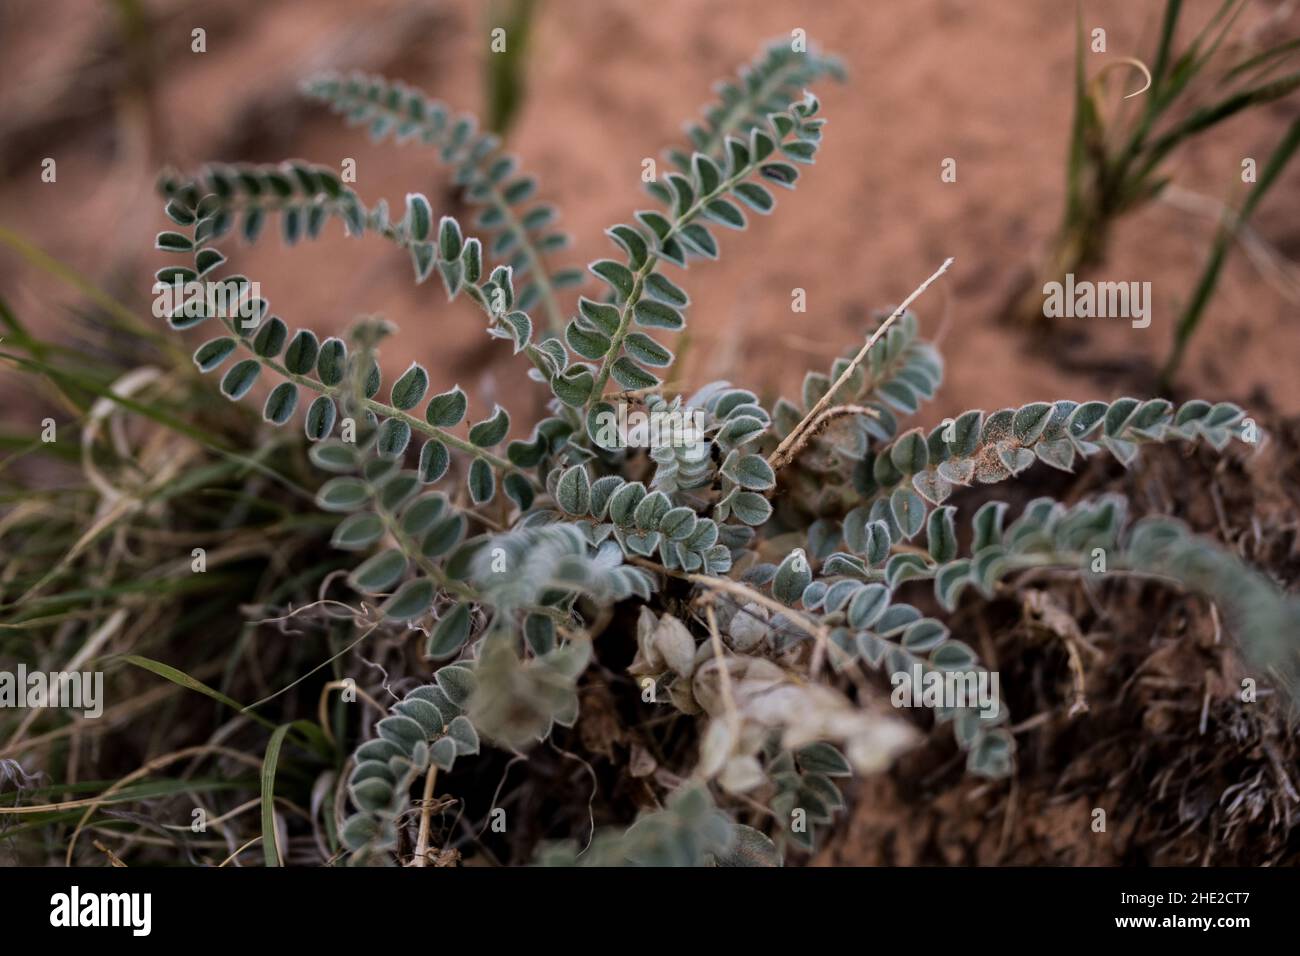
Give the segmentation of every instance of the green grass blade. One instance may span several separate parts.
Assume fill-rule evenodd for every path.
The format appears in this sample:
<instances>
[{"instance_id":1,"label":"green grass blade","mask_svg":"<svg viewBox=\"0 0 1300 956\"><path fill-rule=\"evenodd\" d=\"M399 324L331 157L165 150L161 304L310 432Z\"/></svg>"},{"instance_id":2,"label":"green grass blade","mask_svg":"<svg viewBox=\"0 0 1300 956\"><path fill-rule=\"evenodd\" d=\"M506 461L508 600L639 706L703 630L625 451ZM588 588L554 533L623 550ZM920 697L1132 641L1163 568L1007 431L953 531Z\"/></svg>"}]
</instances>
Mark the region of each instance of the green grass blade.
<instances>
[{"instance_id":1,"label":"green grass blade","mask_svg":"<svg viewBox=\"0 0 1300 956\"><path fill-rule=\"evenodd\" d=\"M1166 388L1179 368L1187 345L1203 317L1205 309L1216 286L1233 237L1247 222L1267 192L1300 148L1300 118L1293 121L1282 141L1271 155L1253 189L1242 205L1234 222L1221 225L1216 235L1211 252L1193 294L1176 327L1174 345L1161 373L1161 388Z\"/></svg>"},{"instance_id":2,"label":"green grass blade","mask_svg":"<svg viewBox=\"0 0 1300 956\"><path fill-rule=\"evenodd\" d=\"M205 695L240 713L245 713L252 719L268 729L277 730L283 729L287 731L288 725L278 727L271 721L255 713L246 711L241 704L217 690L175 668L155 660L137 655L124 655L120 660L151 672L183 687Z\"/></svg>"},{"instance_id":3,"label":"green grass blade","mask_svg":"<svg viewBox=\"0 0 1300 956\"><path fill-rule=\"evenodd\" d=\"M274 785L277 765L282 744L290 729L290 725L284 724L275 728L268 743L263 763L261 778L261 799L262 841L266 866L271 867L278 867L282 865L276 843L274 821Z\"/></svg>"}]
</instances>

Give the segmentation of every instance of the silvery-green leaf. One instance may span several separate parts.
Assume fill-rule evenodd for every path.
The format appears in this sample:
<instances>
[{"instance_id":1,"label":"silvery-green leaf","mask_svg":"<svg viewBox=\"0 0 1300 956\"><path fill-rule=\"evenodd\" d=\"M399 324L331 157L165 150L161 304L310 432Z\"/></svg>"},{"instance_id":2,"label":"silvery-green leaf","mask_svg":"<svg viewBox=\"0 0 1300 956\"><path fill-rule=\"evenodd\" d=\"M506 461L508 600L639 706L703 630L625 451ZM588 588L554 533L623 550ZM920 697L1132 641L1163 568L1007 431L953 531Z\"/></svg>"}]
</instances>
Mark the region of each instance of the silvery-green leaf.
<instances>
[{"instance_id":1,"label":"silvery-green leaf","mask_svg":"<svg viewBox=\"0 0 1300 956\"><path fill-rule=\"evenodd\" d=\"M963 642L954 640L948 640L932 652L929 657L930 664L937 669L944 670L964 671L972 668L977 663L978 657L971 648Z\"/></svg>"},{"instance_id":2,"label":"silvery-green leaf","mask_svg":"<svg viewBox=\"0 0 1300 956\"><path fill-rule=\"evenodd\" d=\"M297 406L298 394L297 386L291 382L282 382L274 388L268 397L263 414L265 420L276 425L283 425L291 418Z\"/></svg>"},{"instance_id":3,"label":"silvery-green leaf","mask_svg":"<svg viewBox=\"0 0 1300 956\"><path fill-rule=\"evenodd\" d=\"M443 615L429 637L425 649L426 656L436 660L450 657L461 648L469 637L471 625L469 606L464 603L458 603ZM439 676L439 685L447 693L447 689L443 683L441 670Z\"/></svg>"},{"instance_id":4,"label":"silvery-green leaf","mask_svg":"<svg viewBox=\"0 0 1300 956\"><path fill-rule=\"evenodd\" d=\"M616 382L625 389L632 391L656 387L659 383L659 378L641 368L626 355L617 359L611 367L611 373Z\"/></svg>"},{"instance_id":5,"label":"silvery-green leaf","mask_svg":"<svg viewBox=\"0 0 1300 956\"><path fill-rule=\"evenodd\" d=\"M577 320L571 320L565 328L565 339L571 349L580 356L594 361L602 359L610 350L612 343L610 338L603 332L582 327Z\"/></svg>"},{"instance_id":6,"label":"silvery-green leaf","mask_svg":"<svg viewBox=\"0 0 1300 956\"><path fill-rule=\"evenodd\" d=\"M610 237L628 253L629 263L633 269L640 269L646 261L648 254L648 248L642 235L630 226L620 224L605 230L606 234Z\"/></svg>"},{"instance_id":7,"label":"silvery-green leaf","mask_svg":"<svg viewBox=\"0 0 1300 956\"><path fill-rule=\"evenodd\" d=\"M660 523L671 507L671 503L667 496L662 491L655 491L648 494L637 504L633 516L633 520L638 528L645 531L652 531L658 528Z\"/></svg>"},{"instance_id":8,"label":"silvery-green leaf","mask_svg":"<svg viewBox=\"0 0 1300 956\"><path fill-rule=\"evenodd\" d=\"M465 515L453 512L438 521L421 542L421 552L425 557L433 559L441 557L449 552L459 544L464 535L466 523Z\"/></svg>"},{"instance_id":9,"label":"silvery-green leaf","mask_svg":"<svg viewBox=\"0 0 1300 956\"><path fill-rule=\"evenodd\" d=\"M801 769L806 773L814 773L832 777L852 777L852 769L847 760L838 749L827 743L814 743L801 748L795 754Z\"/></svg>"},{"instance_id":10,"label":"silvery-green leaf","mask_svg":"<svg viewBox=\"0 0 1300 956\"><path fill-rule=\"evenodd\" d=\"M343 379L345 373L347 352L345 343L337 338L329 338L322 343L316 361L317 374L322 384L332 387L338 385Z\"/></svg>"},{"instance_id":11,"label":"silvery-green leaf","mask_svg":"<svg viewBox=\"0 0 1300 956\"><path fill-rule=\"evenodd\" d=\"M448 771L453 768L458 752L456 742L449 736L444 736L435 741L430 748L430 761L441 770Z\"/></svg>"},{"instance_id":12,"label":"silvery-green leaf","mask_svg":"<svg viewBox=\"0 0 1300 956\"><path fill-rule=\"evenodd\" d=\"M229 337L221 337L210 340L199 347L193 354L193 360L202 373L209 372L220 366L235 350L237 346L236 339Z\"/></svg>"},{"instance_id":13,"label":"silvery-green leaf","mask_svg":"<svg viewBox=\"0 0 1300 956\"><path fill-rule=\"evenodd\" d=\"M385 420L379 428L376 439L376 453L380 456L385 458L396 459L401 457L410 441L411 433L410 427L406 422L399 419L391 418Z\"/></svg>"},{"instance_id":14,"label":"silvery-green leaf","mask_svg":"<svg viewBox=\"0 0 1300 956\"><path fill-rule=\"evenodd\" d=\"M1141 404L1135 398L1122 398L1111 403L1104 416L1104 428L1103 432L1106 437L1118 437L1128 426Z\"/></svg>"},{"instance_id":15,"label":"silvery-green leaf","mask_svg":"<svg viewBox=\"0 0 1300 956\"><path fill-rule=\"evenodd\" d=\"M732 836L726 850L717 855L716 862L719 867L777 867L782 865L781 854L773 841L756 829L742 824L732 824Z\"/></svg>"},{"instance_id":16,"label":"silvery-green leaf","mask_svg":"<svg viewBox=\"0 0 1300 956\"><path fill-rule=\"evenodd\" d=\"M336 528L331 541L333 546L342 550L364 550L380 538L384 531L383 523L379 516L372 512L360 512L348 516Z\"/></svg>"},{"instance_id":17,"label":"silvery-green leaf","mask_svg":"<svg viewBox=\"0 0 1300 956\"><path fill-rule=\"evenodd\" d=\"M967 762L967 770L976 775L997 779L1009 776L1014 766L1014 740L1006 730L999 729L979 734L969 752Z\"/></svg>"},{"instance_id":18,"label":"silvery-green leaf","mask_svg":"<svg viewBox=\"0 0 1300 956\"><path fill-rule=\"evenodd\" d=\"M689 297L682 289L661 274L653 271L644 279L644 288L646 293L655 299L677 308L685 308L689 303Z\"/></svg>"},{"instance_id":19,"label":"silvery-green leaf","mask_svg":"<svg viewBox=\"0 0 1300 956\"><path fill-rule=\"evenodd\" d=\"M460 256L463 245L463 238L459 224L451 217L445 216L440 219L438 240L439 246L439 257L444 261L456 260Z\"/></svg>"},{"instance_id":20,"label":"silvery-green leaf","mask_svg":"<svg viewBox=\"0 0 1300 956\"><path fill-rule=\"evenodd\" d=\"M495 493L495 476L491 466L483 459L477 458L471 463L467 477L467 485L472 499L475 504L484 504L490 501Z\"/></svg>"},{"instance_id":21,"label":"silvery-green leaf","mask_svg":"<svg viewBox=\"0 0 1300 956\"><path fill-rule=\"evenodd\" d=\"M885 567L886 583L892 592L899 584L907 580L929 577L930 567L920 555L909 553L900 553L890 557Z\"/></svg>"},{"instance_id":22,"label":"silvery-green leaf","mask_svg":"<svg viewBox=\"0 0 1300 956\"><path fill-rule=\"evenodd\" d=\"M953 458L966 458L974 454L978 449L982 432L984 412L980 410L971 410L958 417L952 424L953 441L949 442L950 454Z\"/></svg>"},{"instance_id":23,"label":"silvery-green leaf","mask_svg":"<svg viewBox=\"0 0 1300 956\"><path fill-rule=\"evenodd\" d=\"M550 380L552 392L566 405L576 408L582 407L591 396L594 386L594 378L589 369L581 365L575 364Z\"/></svg>"},{"instance_id":24,"label":"silvery-green leaf","mask_svg":"<svg viewBox=\"0 0 1300 956\"><path fill-rule=\"evenodd\" d=\"M754 492L740 492L732 499L731 506L733 512L739 520L752 527L756 527L763 524L771 517L772 507L766 498Z\"/></svg>"},{"instance_id":25,"label":"silvery-green leaf","mask_svg":"<svg viewBox=\"0 0 1300 956\"><path fill-rule=\"evenodd\" d=\"M597 479L591 483L590 496L588 511L593 518L600 520L604 518L612 495L625 484L621 477L613 475L608 475Z\"/></svg>"},{"instance_id":26,"label":"silvery-green leaf","mask_svg":"<svg viewBox=\"0 0 1300 956\"><path fill-rule=\"evenodd\" d=\"M1000 543L1002 539L1003 524L1008 505L1004 502L990 501L979 508L972 520L974 534L971 550L976 553L986 548Z\"/></svg>"},{"instance_id":27,"label":"silvery-green leaf","mask_svg":"<svg viewBox=\"0 0 1300 956\"><path fill-rule=\"evenodd\" d=\"M457 756L477 754L480 748L479 737L473 725L466 716L461 715L454 718L448 726L447 731L447 737L455 741Z\"/></svg>"},{"instance_id":28,"label":"silvery-green leaf","mask_svg":"<svg viewBox=\"0 0 1300 956\"><path fill-rule=\"evenodd\" d=\"M578 303L579 313L607 337L616 334L621 322L620 310L615 306L605 303L599 303L581 296Z\"/></svg>"},{"instance_id":29,"label":"silvery-green leaf","mask_svg":"<svg viewBox=\"0 0 1300 956\"><path fill-rule=\"evenodd\" d=\"M402 410L408 410L415 407L423 398L428 388L429 380L426 370L417 363L412 363L405 373L397 379L391 390L391 401L394 406Z\"/></svg>"},{"instance_id":30,"label":"silvery-green leaf","mask_svg":"<svg viewBox=\"0 0 1300 956\"><path fill-rule=\"evenodd\" d=\"M890 505L892 513L905 538L910 539L920 532L925 520L926 510L924 500L912 489L899 487L890 495Z\"/></svg>"},{"instance_id":31,"label":"silvery-green leaf","mask_svg":"<svg viewBox=\"0 0 1300 956\"><path fill-rule=\"evenodd\" d=\"M639 363L653 367L665 367L672 363L673 353L642 332L631 332L624 338L624 347L632 358Z\"/></svg>"},{"instance_id":32,"label":"silvery-green leaf","mask_svg":"<svg viewBox=\"0 0 1300 956\"><path fill-rule=\"evenodd\" d=\"M504 327L504 331L497 329L491 330L493 335L504 338L509 338L513 344L513 350L516 355L530 344L533 331L531 318L524 312L516 310L508 313L500 318L500 323Z\"/></svg>"},{"instance_id":33,"label":"silvery-green leaf","mask_svg":"<svg viewBox=\"0 0 1300 956\"><path fill-rule=\"evenodd\" d=\"M515 503L521 511L526 511L531 507L535 497L535 493L533 487L523 475L517 472L509 472L502 480L502 488L511 501Z\"/></svg>"},{"instance_id":34,"label":"silvery-green leaf","mask_svg":"<svg viewBox=\"0 0 1300 956\"><path fill-rule=\"evenodd\" d=\"M770 213L774 207L775 201L770 192L757 183L744 182L737 185L734 189L734 194L750 208L757 212L764 214Z\"/></svg>"},{"instance_id":35,"label":"silvery-green leaf","mask_svg":"<svg viewBox=\"0 0 1300 956\"><path fill-rule=\"evenodd\" d=\"M933 504L941 504L952 494L952 485L944 478L937 474L937 470L921 472L912 476L912 486L927 501Z\"/></svg>"},{"instance_id":36,"label":"silvery-green leaf","mask_svg":"<svg viewBox=\"0 0 1300 956\"><path fill-rule=\"evenodd\" d=\"M1063 471L1072 471L1075 457L1075 445L1067 438L1041 441L1036 444L1034 450L1038 458L1046 464Z\"/></svg>"},{"instance_id":37,"label":"silvery-green leaf","mask_svg":"<svg viewBox=\"0 0 1300 956\"><path fill-rule=\"evenodd\" d=\"M429 202L423 195L416 193L408 193L406 197L406 210L405 223L407 232L414 240L423 241L429 238L432 227L432 212Z\"/></svg>"},{"instance_id":38,"label":"silvery-green leaf","mask_svg":"<svg viewBox=\"0 0 1300 956\"><path fill-rule=\"evenodd\" d=\"M870 583L857 590L848 605L847 620L850 627L860 630L872 627L884 613L889 604L889 593L886 587L878 583Z\"/></svg>"},{"instance_id":39,"label":"silvery-green leaf","mask_svg":"<svg viewBox=\"0 0 1300 956\"><path fill-rule=\"evenodd\" d=\"M760 437L764 431L766 427L763 421L753 416L743 414L729 418L718 433L717 440L725 446L733 447L743 445Z\"/></svg>"},{"instance_id":40,"label":"silvery-green leaf","mask_svg":"<svg viewBox=\"0 0 1300 956\"><path fill-rule=\"evenodd\" d=\"M372 593L384 591L399 580L406 570L407 560L404 554L398 549L388 549L366 560L352 572L349 579L351 584L356 590Z\"/></svg>"},{"instance_id":41,"label":"silvery-green leaf","mask_svg":"<svg viewBox=\"0 0 1300 956\"><path fill-rule=\"evenodd\" d=\"M746 221L743 214L739 208L727 200L719 198L708 202L704 208L704 212L710 220L726 227L738 230L746 229Z\"/></svg>"},{"instance_id":42,"label":"silvery-green leaf","mask_svg":"<svg viewBox=\"0 0 1300 956\"><path fill-rule=\"evenodd\" d=\"M919 408L919 401L913 388L904 382L896 380L883 382L875 391L882 400L895 410L903 414L912 414Z\"/></svg>"},{"instance_id":43,"label":"silvery-green leaf","mask_svg":"<svg viewBox=\"0 0 1300 956\"><path fill-rule=\"evenodd\" d=\"M429 424L439 427L448 428L453 427L463 420L467 407L467 397L458 385L450 390L436 395L430 402L426 411L426 419Z\"/></svg>"},{"instance_id":44,"label":"silvery-green leaf","mask_svg":"<svg viewBox=\"0 0 1300 956\"><path fill-rule=\"evenodd\" d=\"M420 577L407 582L380 608L388 618L396 620L407 620L418 616L426 612L432 603L434 595L434 584L428 578Z\"/></svg>"},{"instance_id":45,"label":"silvery-green leaf","mask_svg":"<svg viewBox=\"0 0 1300 956\"><path fill-rule=\"evenodd\" d=\"M1128 467L1138 457L1139 449L1135 443L1117 438L1106 436L1101 439L1102 445L1108 449L1123 466Z\"/></svg>"},{"instance_id":46,"label":"silvery-green leaf","mask_svg":"<svg viewBox=\"0 0 1300 956\"><path fill-rule=\"evenodd\" d=\"M624 264L608 259L591 263L588 267L589 271L606 283L615 293L620 301L626 301L631 294L634 284L634 278L632 273Z\"/></svg>"},{"instance_id":47,"label":"silvery-green leaf","mask_svg":"<svg viewBox=\"0 0 1300 956\"><path fill-rule=\"evenodd\" d=\"M975 460L968 458L949 459L939 464L937 471L940 477L954 484L969 485L974 476L975 466Z\"/></svg>"},{"instance_id":48,"label":"silvery-green leaf","mask_svg":"<svg viewBox=\"0 0 1300 956\"><path fill-rule=\"evenodd\" d=\"M645 487L639 482L633 482L624 485L611 495L608 512L610 519L614 524L620 527L627 527L633 524L635 510L647 493Z\"/></svg>"},{"instance_id":49,"label":"silvery-green leaf","mask_svg":"<svg viewBox=\"0 0 1300 956\"><path fill-rule=\"evenodd\" d=\"M661 519L656 530L660 531L669 541L684 541L689 538L695 529L697 521L696 513L688 507L676 507L669 510Z\"/></svg>"},{"instance_id":50,"label":"silvery-green leaf","mask_svg":"<svg viewBox=\"0 0 1300 956\"><path fill-rule=\"evenodd\" d=\"M922 430L918 428L904 433L895 442L890 451L890 459L895 468L903 475L915 474L924 471L929 464L927 448Z\"/></svg>"},{"instance_id":51,"label":"silvery-green leaf","mask_svg":"<svg viewBox=\"0 0 1300 956\"><path fill-rule=\"evenodd\" d=\"M448 451L444 444L438 439L430 439L422 446L419 459L418 472L421 481L426 484L431 484L439 480L447 471L450 460Z\"/></svg>"},{"instance_id":52,"label":"silvery-green leaf","mask_svg":"<svg viewBox=\"0 0 1300 956\"><path fill-rule=\"evenodd\" d=\"M1042 434L1052 416L1052 405L1048 403L1038 402L1022 406L1015 414L1012 425L1012 433L1014 438L1019 444L1027 446L1033 444Z\"/></svg>"},{"instance_id":53,"label":"silvery-green leaf","mask_svg":"<svg viewBox=\"0 0 1300 956\"><path fill-rule=\"evenodd\" d=\"M760 169L760 175L769 181L788 189L793 189L799 174L795 167L785 163L779 163L764 164Z\"/></svg>"},{"instance_id":54,"label":"silvery-green leaf","mask_svg":"<svg viewBox=\"0 0 1300 956\"><path fill-rule=\"evenodd\" d=\"M385 780L375 777L370 777L349 786L349 794L354 804L361 810L372 812L385 808L393 797L393 786Z\"/></svg>"},{"instance_id":55,"label":"silvery-green leaf","mask_svg":"<svg viewBox=\"0 0 1300 956\"><path fill-rule=\"evenodd\" d=\"M970 561L966 559L960 559L941 566L936 572L935 579L935 590L937 599L946 610L951 611L955 609L957 600L962 589L969 581Z\"/></svg>"},{"instance_id":56,"label":"silvery-green leaf","mask_svg":"<svg viewBox=\"0 0 1300 956\"><path fill-rule=\"evenodd\" d=\"M443 715L436 705L424 696L415 696L409 694L393 707L394 712L414 720L421 726L426 738L430 738L442 732L444 721ZM432 690L432 688L421 688L421 690Z\"/></svg>"},{"instance_id":57,"label":"silvery-green leaf","mask_svg":"<svg viewBox=\"0 0 1300 956\"><path fill-rule=\"evenodd\" d=\"M923 653L941 645L948 637L948 629L939 622L931 618L924 618L907 627L901 639L902 646L915 653Z\"/></svg>"},{"instance_id":58,"label":"silvery-green leaf","mask_svg":"<svg viewBox=\"0 0 1300 956\"><path fill-rule=\"evenodd\" d=\"M1067 425L1067 430L1070 437L1076 440L1086 439L1093 431L1107 413L1108 407L1106 403L1098 401L1090 401L1077 406L1070 415Z\"/></svg>"},{"instance_id":59,"label":"silvery-green leaf","mask_svg":"<svg viewBox=\"0 0 1300 956\"><path fill-rule=\"evenodd\" d=\"M256 354L263 357L272 358L279 354L284 347L287 336L287 328L282 320L277 317L273 317L260 327L253 340L253 349Z\"/></svg>"},{"instance_id":60,"label":"silvery-green leaf","mask_svg":"<svg viewBox=\"0 0 1300 956\"><path fill-rule=\"evenodd\" d=\"M505 438L510 426L510 418L505 409L497 405L492 416L471 426L469 430L469 440L478 447L485 448L497 445Z\"/></svg>"},{"instance_id":61,"label":"silvery-green leaf","mask_svg":"<svg viewBox=\"0 0 1300 956\"><path fill-rule=\"evenodd\" d=\"M417 474L408 470L402 470L384 479L379 489L378 499L382 509L386 512L393 513L419 490L420 483Z\"/></svg>"},{"instance_id":62,"label":"silvery-green leaf","mask_svg":"<svg viewBox=\"0 0 1300 956\"><path fill-rule=\"evenodd\" d=\"M590 505L590 483L585 467L581 465L576 465L563 472L556 487L556 501L567 514L577 516L586 515Z\"/></svg>"},{"instance_id":63,"label":"silvery-green leaf","mask_svg":"<svg viewBox=\"0 0 1300 956\"><path fill-rule=\"evenodd\" d=\"M447 500L441 493L430 493L417 498L406 507L401 517L400 528L404 534L414 537L418 537L429 531L439 518L443 515Z\"/></svg>"},{"instance_id":64,"label":"silvery-green leaf","mask_svg":"<svg viewBox=\"0 0 1300 956\"><path fill-rule=\"evenodd\" d=\"M318 491L316 502L320 508L330 511L350 511L360 507L369 500L370 492L365 483L354 477L339 477L327 481Z\"/></svg>"},{"instance_id":65,"label":"silvery-green leaf","mask_svg":"<svg viewBox=\"0 0 1300 956\"><path fill-rule=\"evenodd\" d=\"M799 600L812 578L811 569L804 549L796 548L789 553L779 566L773 579L772 588L773 595L785 604L792 605Z\"/></svg>"},{"instance_id":66,"label":"silvery-green leaf","mask_svg":"<svg viewBox=\"0 0 1300 956\"><path fill-rule=\"evenodd\" d=\"M220 386L222 393L232 400L237 400L241 398L250 390L260 374L261 366L255 359L245 359L232 366L226 373L221 382Z\"/></svg>"},{"instance_id":67,"label":"silvery-green leaf","mask_svg":"<svg viewBox=\"0 0 1300 956\"><path fill-rule=\"evenodd\" d=\"M998 455L1000 462L1012 475L1017 474L1031 466L1035 459L1035 454L1030 448L1000 448Z\"/></svg>"},{"instance_id":68,"label":"silvery-green leaf","mask_svg":"<svg viewBox=\"0 0 1300 956\"><path fill-rule=\"evenodd\" d=\"M309 440L318 441L328 436L333 429L336 419L336 408L332 399L327 396L322 395L314 399L308 409L305 419L305 432Z\"/></svg>"},{"instance_id":69,"label":"silvery-green leaf","mask_svg":"<svg viewBox=\"0 0 1300 956\"><path fill-rule=\"evenodd\" d=\"M929 516L927 531L927 543L929 554L937 562L942 563L954 560L958 547L954 517L956 509L952 507L945 507L934 510Z\"/></svg>"},{"instance_id":70,"label":"silvery-green leaf","mask_svg":"<svg viewBox=\"0 0 1300 956\"><path fill-rule=\"evenodd\" d=\"M304 329L297 332L291 341L286 351L284 361L285 367L290 373L306 375L314 369L319 349L318 338L309 330Z\"/></svg>"},{"instance_id":71,"label":"silvery-green leaf","mask_svg":"<svg viewBox=\"0 0 1300 956\"><path fill-rule=\"evenodd\" d=\"M775 474L772 468L761 455L744 455L739 460L737 467L737 480L741 487L753 491L765 491L775 487Z\"/></svg>"}]
</instances>

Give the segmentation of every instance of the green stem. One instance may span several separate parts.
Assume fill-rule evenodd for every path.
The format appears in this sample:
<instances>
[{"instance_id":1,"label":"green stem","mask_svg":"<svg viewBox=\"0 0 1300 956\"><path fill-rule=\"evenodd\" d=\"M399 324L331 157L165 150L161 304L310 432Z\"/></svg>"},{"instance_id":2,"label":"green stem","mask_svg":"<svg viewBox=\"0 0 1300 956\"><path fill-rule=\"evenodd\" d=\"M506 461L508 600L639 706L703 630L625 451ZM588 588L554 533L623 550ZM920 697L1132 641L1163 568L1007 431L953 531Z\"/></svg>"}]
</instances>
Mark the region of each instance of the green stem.
<instances>
[{"instance_id":1,"label":"green stem","mask_svg":"<svg viewBox=\"0 0 1300 956\"><path fill-rule=\"evenodd\" d=\"M655 269L662 256L656 249L648 250L647 259L634 274L633 286L621 310L619 325L611 340L611 344L602 360L589 400L588 407L602 399L604 390L610 376L613 362L619 357L624 339L629 332L635 305L640 301L645 280ZM760 162L751 162L730 177L724 179L714 191L698 197L692 205L673 221L666 235L659 239L660 246L671 239L697 216L704 205L727 193L751 174Z\"/></svg>"},{"instance_id":2,"label":"green stem","mask_svg":"<svg viewBox=\"0 0 1300 956\"><path fill-rule=\"evenodd\" d=\"M482 172L489 159L500 155L500 149L494 149L489 155L477 161L473 168L473 179L463 184L461 193L466 196L476 187L484 188L490 198L489 204L502 215L502 231L515 230L521 250L530 263L533 280L537 285L548 323L555 332L562 333L565 322L542 256L529 239L527 233L497 188ZM416 125L422 134L431 135L430 143L445 147L445 135L455 124L444 123L440 128L429 120ZM373 113L385 114L397 128L410 121L410 117L392 110L383 104L364 100L363 104Z\"/></svg>"},{"instance_id":3,"label":"green stem","mask_svg":"<svg viewBox=\"0 0 1300 956\"><path fill-rule=\"evenodd\" d=\"M363 397L360 402L364 408L384 417L399 419L415 430L437 439L454 448L482 459L501 471L519 471L536 489L541 490L540 484L530 475L518 469L510 462L442 428L432 425L386 403ZM273 359L257 354L248 340L241 335L228 318L223 317L223 322L239 343L256 361L294 383L340 402L348 398L342 386L326 386L321 382L308 376L291 372L284 366Z\"/></svg>"},{"instance_id":4,"label":"green stem","mask_svg":"<svg viewBox=\"0 0 1300 956\"><path fill-rule=\"evenodd\" d=\"M710 135L700 152L712 157L725 141L725 137L736 130L733 127L746 115L755 109L756 104L761 103L768 99L784 86L786 74L795 71L800 65L798 61L792 60L781 65L761 83L752 97L743 97L731 106Z\"/></svg>"},{"instance_id":5,"label":"green stem","mask_svg":"<svg viewBox=\"0 0 1300 956\"><path fill-rule=\"evenodd\" d=\"M526 231L495 185L488 184L488 188L493 203L503 215L505 231L514 230L518 238L520 250L530 264L530 273L539 290L542 304L551 330L559 334L563 333L565 325L564 315L557 302L552 284L541 254L530 240Z\"/></svg>"}]
</instances>

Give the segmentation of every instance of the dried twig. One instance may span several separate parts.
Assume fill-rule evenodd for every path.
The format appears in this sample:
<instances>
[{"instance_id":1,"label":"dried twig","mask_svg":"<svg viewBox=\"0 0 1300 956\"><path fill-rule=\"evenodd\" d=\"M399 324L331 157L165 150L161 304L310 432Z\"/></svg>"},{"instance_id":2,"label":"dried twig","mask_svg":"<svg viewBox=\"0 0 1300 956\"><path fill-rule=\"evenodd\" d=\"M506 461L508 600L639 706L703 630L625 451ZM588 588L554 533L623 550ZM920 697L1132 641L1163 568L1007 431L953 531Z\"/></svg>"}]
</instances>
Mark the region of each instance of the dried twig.
<instances>
[{"instance_id":1,"label":"dried twig","mask_svg":"<svg viewBox=\"0 0 1300 956\"><path fill-rule=\"evenodd\" d=\"M421 805L421 816L414 859L410 865L417 867L426 867L427 859L433 802L433 792L437 775L437 764L431 764L425 778L425 783Z\"/></svg>"},{"instance_id":2,"label":"dried twig","mask_svg":"<svg viewBox=\"0 0 1300 956\"><path fill-rule=\"evenodd\" d=\"M830 404L833 397L852 375L878 340L886 333L888 329L929 286L948 270L954 259L950 256L936 271L916 288L881 324L871 336L835 382L773 452L768 461L774 470L778 470L793 459L795 451L801 447L804 434Z\"/></svg>"}]
</instances>

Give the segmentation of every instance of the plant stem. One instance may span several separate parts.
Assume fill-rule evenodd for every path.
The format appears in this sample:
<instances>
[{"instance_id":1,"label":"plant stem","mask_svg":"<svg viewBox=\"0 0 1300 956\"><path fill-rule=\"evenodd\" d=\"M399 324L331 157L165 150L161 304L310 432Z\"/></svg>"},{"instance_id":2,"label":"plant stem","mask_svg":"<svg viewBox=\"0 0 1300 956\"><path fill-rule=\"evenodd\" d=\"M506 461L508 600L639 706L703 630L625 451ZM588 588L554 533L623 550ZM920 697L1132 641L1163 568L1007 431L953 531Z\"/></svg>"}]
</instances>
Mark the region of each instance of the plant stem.
<instances>
[{"instance_id":1,"label":"plant stem","mask_svg":"<svg viewBox=\"0 0 1300 956\"><path fill-rule=\"evenodd\" d=\"M629 331L635 306L641 299L645 279L654 271L661 257L657 250L649 249L645 261L633 276L633 286L621 310L619 325L611 340L611 344L602 361L588 403L588 408L603 398L603 392L611 373L613 362L619 357L624 339ZM709 193L696 198L692 205L672 222L666 234L657 240L660 245L670 240L696 217L705 204L714 200L728 192L747 177L760 165L760 161L750 163L736 173L720 182L717 188Z\"/></svg>"},{"instance_id":2,"label":"plant stem","mask_svg":"<svg viewBox=\"0 0 1300 956\"><path fill-rule=\"evenodd\" d=\"M361 398L360 402L363 407L382 416L401 420L414 430L438 439L457 449L482 459L501 471L519 471L536 490L542 490L540 483L526 472L517 469L512 463L438 426L434 426L388 404L368 398ZM327 386L317 380L301 374L291 372L280 363L270 358L257 354L249 340L243 337L228 318L223 317L223 322L239 343L256 361L294 383L340 402L349 397L344 392L343 386Z\"/></svg>"},{"instance_id":3,"label":"plant stem","mask_svg":"<svg viewBox=\"0 0 1300 956\"><path fill-rule=\"evenodd\" d=\"M438 768L436 764L431 764L426 775L422 801L421 817L417 840L417 844L412 865L416 867L425 867L428 850L431 825L432 801Z\"/></svg>"}]
</instances>

